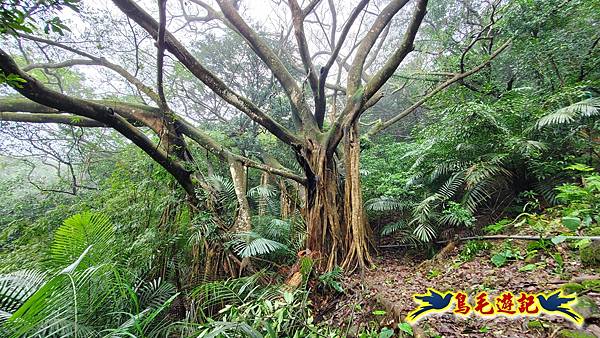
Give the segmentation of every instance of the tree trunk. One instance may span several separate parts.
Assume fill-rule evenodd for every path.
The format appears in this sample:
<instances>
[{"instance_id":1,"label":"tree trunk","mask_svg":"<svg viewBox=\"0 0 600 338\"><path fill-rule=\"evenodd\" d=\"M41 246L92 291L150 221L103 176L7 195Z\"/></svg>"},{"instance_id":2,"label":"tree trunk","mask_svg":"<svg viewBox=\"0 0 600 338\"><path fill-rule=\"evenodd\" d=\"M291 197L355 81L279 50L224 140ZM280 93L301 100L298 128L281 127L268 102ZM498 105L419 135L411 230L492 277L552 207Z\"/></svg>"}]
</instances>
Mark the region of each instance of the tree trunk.
<instances>
[{"instance_id":1,"label":"tree trunk","mask_svg":"<svg viewBox=\"0 0 600 338\"><path fill-rule=\"evenodd\" d=\"M319 269L330 271L343 259L344 252L343 247L344 242L342 236L344 232L342 227L345 222L343 213L340 180L335 161L322 155L325 149L320 149L313 158L308 158L312 168L312 175L308 175L308 183L306 194L305 219L307 223L307 248L320 260L315 264Z\"/></svg>"},{"instance_id":2,"label":"tree trunk","mask_svg":"<svg viewBox=\"0 0 600 338\"><path fill-rule=\"evenodd\" d=\"M262 194L261 193L258 197L258 215L263 216L266 214L268 203L268 199ZM263 187L267 187L269 185L270 177L269 173L267 172L262 172L261 175L261 181L260 185Z\"/></svg>"},{"instance_id":3,"label":"tree trunk","mask_svg":"<svg viewBox=\"0 0 600 338\"><path fill-rule=\"evenodd\" d=\"M250 209L247 197L247 189L246 172L244 166L239 161L233 160L229 160L229 167L238 203L238 212L236 220L232 229L230 230L234 233L251 231Z\"/></svg>"},{"instance_id":4,"label":"tree trunk","mask_svg":"<svg viewBox=\"0 0 600 338\"><path fill-rule=\"evenodd\" d=\"M369 238L371 231L366 221L360 188L359 164L360 148L357 127L349 132L344 144L345 156L346 178L344 183L338 171L336 160L332 158L327 158L324 147L316 146L303 157L309 167L307 171L306 203L304 212L308 231L307 248L320 259L315 265L321 270L330 271L337 265L348 271L353 271L358 267L362 269L372 264L369 252Z\"/></svg>"},{"instance_id":5,"label":"tree trunk","mask_svg":"<svg viewBox=\"0 0 600 338\"><path fill-rule=\"evenodd\" d=\"M355 123L344 139L345 161L344 204L344 212L346 216L346 221L345 246L347 253L342 266L344 269L353 270L358 267L362 270L372 262L369 250L372 246L372 232L365 213L362 195L360 177L360 138L358 130L358 125Z\"/></svg>"},{"instance_id":6,"label":"tree trunk","mask_svg":"<svg viewBox=\"0 0 600 338\"><path fill-rule=\"evenodd\" d=\"M278 182L280 193L280 215L281 219L288 219L296 215L296 213L304 204L304 187L296 182L292 182L288 187L287 180L283 178L279 178Z\"/></svg>"}]
</instances>

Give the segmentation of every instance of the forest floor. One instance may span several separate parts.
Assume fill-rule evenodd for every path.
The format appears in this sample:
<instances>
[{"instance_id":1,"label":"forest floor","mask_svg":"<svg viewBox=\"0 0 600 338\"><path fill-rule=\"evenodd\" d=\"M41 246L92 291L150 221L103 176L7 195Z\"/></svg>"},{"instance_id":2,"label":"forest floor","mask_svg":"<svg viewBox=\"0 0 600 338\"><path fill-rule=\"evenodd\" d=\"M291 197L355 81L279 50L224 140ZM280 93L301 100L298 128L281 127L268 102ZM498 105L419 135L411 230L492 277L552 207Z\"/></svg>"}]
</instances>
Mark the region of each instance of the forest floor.
<instances>
[{"instance_id":1,"label":"forest floor","mask_svg":"<svg viewBox=\"0 0 600 338\"><path fill-rule=\"evenodd\" d=\"M395 335L400 335L398 325L417 305L411 295L425 293L429 287L442 291L462 291L470 295L469 304L473 304L473 294L486 290L491 301L502 292L510 291L518 295L520 291L529 293L548 292L556 290L569 281L600 280L600 273L591 269L582 267L577 252L569 250L565 245L557 247L565 263L558 265L552 254L540 253L535 262L536 270L528 271L533 265L522 259L513 260L500 268L491 263L492 250L481 252L469 261L464 261L460 254L466 244L462 244L450 249L445 255L428 261L403 249L385 249L376 260L376 267L368 271L360 279L355 275L344 280L345 293L335 298L323 299L315 304L318 311L318 318L336 327L348 328L346 336L353 337L361 329L386 326L395 329ZM415 337L573 337L577 338L600 337L600 326L598 320L600 293L587 289L584 296L593 303L579 311L587 319L582 329L578 329L575 325L559 316L519 317L514 318L499 317L488 319L472 316L465 318L454 316L451 311L427 317L413 327ZM515 240L511 245L525 249L528 243ZM502 246L502 242L496 241L495 247Z\"/></svg>"}]
</instances>

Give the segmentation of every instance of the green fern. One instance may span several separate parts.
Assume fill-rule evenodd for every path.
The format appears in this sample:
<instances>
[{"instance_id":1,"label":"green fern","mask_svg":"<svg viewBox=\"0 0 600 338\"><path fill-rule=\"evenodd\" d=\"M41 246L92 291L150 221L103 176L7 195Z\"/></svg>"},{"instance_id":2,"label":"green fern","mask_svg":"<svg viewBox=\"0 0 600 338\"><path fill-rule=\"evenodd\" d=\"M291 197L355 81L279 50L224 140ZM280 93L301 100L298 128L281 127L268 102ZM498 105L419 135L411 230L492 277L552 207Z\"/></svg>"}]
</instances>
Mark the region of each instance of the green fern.
<instances>
[{"instance_id":1,"label":"green fern","mask_svg":"<svg viewBox=\"0 0 600 338\"><path fill-rule=\"evenodd\" d=\"M259 273L251 276L232 279L206 282L199 285L191 292L191 296L199 301L199 311L204 312L216 307L227 305L240 305L254 300L263 299L272 299L277 297L278 293L271 288L263 286L258 282L262 275Z\"/></svg>"},{"instance_id":2,"label":"green fern","mask_svg":"<svg viewBox=\"0 0 600 338\"><path fill-rule=\"evenodd\" d=\"M234 184L231 179L218 175L210 175L206 180L211 186L212 190L208 193L211 197L215 199L216 203L220 206L229 208L227 207L237 206L237 202Z\"/></svg>"},{"instance_id":3,"label":"green fern","mask_svg":"<svg viewBox=\"0 0 600 338\"><path fill-rule=\"evenodd\" d=\"M541 117L536 124L537 128L540 129L546 126L560 124L566 124L574 122L577 117L587 117L600 115L600 97L595 97L580 101L571 105L559 109L554 112Z\"/></svg>"},{"instance_id":4,"label":"green fern","mask_svg":"<svg viewBox=\"0 0 600 338\"><path fill-rule=\"evenodd\" d=\"M32 295L38 290L40 286L44 284L46 278L45 273L33 270L23 270L0 275L0 324L10 318L15 311Z\"/></svg>"},{"instance_id":5,"label":"green fern","mask_svg":"<svg viewBox=\"0 0 600 338\"><path fill-rule=\"evenodd\" d=\"M83 266L91 266L97 263L107 262L112 260L112 245L114 237L114 229L108 218L104 215L90 212L84 212L72 216L66 219L61 227L56 230L53 241L50 247L50 257L51 261L54 266L63 266L72 262L79 257L85 249L93 245L93 249L90 255L84 255Z\"/></svg>"},{"instance_id":6,"label":"green fern","mask_svg":"<svg viewBox=\"0 0 600 338\"><path fill-rule=\"evenodd\" d=\"M245 232L243 233L236 234L234 240L230 242L230 243L237 255L243 258L268 254L280 250L284 250L288 248L285 245L279 242L265 238L254 232Z\"/></svg>"},{"instance_id":7,"label":"green fern","mask_svg":"<svg viewBox=\"0 0 600 338\"><path fill-rule=\"evenodd\" d=\"M413 232L416 238L423 242L430 242L436 235L435 231L431 225L429 224L423 223L419 223L415 228Z\"/></svg>"},{"instance_id":8,"label":"green fern","mask_svg":"<svg viewBox=\"0 0 600 338\"><path fill-rule=\"evenodd\" d=\"M136 292L139 296L139 303L142 308L156 309L161 307L172 297L176 294L176 289L172 284L165 282L160 278L151 281L143 283L137 288Z\"/></svg>"},{"instance_id":9,"label":"green fern","mask_svg":"<svg viewBox=\"0 0 600 338\"><path fill-rule=\"evenodd\" d=\"M382 212L395 211L401 211L405 210L410 207L410 203L406 201L397 200L397 199L386 196L382 196L380 197L372 198L365 202L365 209L368 211Z\"/></svg>"}]
</instances>

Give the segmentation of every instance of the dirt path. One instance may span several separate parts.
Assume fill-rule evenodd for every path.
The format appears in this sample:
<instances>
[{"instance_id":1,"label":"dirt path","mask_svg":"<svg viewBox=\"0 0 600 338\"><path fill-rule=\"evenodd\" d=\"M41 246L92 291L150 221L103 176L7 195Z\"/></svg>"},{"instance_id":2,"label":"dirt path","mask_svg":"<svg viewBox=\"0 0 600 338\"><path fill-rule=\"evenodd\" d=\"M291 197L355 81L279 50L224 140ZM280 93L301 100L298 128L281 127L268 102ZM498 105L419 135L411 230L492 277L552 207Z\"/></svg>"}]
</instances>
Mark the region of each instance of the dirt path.
<instances>
[{"instance_id":1,"label":"dirt path","mask_svg":"<svg viewBox=\"0 0 600 338\"><path fill-rule=\"evenodd\" d=\"M582 268L576 257L567 252L563 252L564 262L564 272L560 275L553 273L556 263L552 258L541 255L538 260L545 263L545 267L528 272L518 270L528 263L520 259L498 269L491 263L489 252L470 261L459 264L459 248L454 249L445 259L440 259L436 263L420 265L421 261L405 253L389 250L376 260L377 267L365 273L363 283L355 276L345 281L346 295L336 300L330 300L324 305L330 309L329 314L323 317L334 325L348 328L347 335L351 336L361 328L379 325L395 327L400 317L401 321L416 305L411 296L416 293L425 293L429 286L441 291L462 291L472 295L480 291L485 291L493 297L504 291L536 293L557 290L561 285L556 283L562 278L570 278L593 275L594 271ZM450 314L438 314L420 321L415 331L416 335L426 337L564 337L564 329L576 330L574 325L560 317L543 315L538 318L525 318L511 319L507 318L483 319L478 317L458 318ZM577 336L577 338L599 336L600 328L591 320L585 327L588 336ZM588 295L596 304L600 304L600 294L589 293Z\"/></svg>"}]
</instances>

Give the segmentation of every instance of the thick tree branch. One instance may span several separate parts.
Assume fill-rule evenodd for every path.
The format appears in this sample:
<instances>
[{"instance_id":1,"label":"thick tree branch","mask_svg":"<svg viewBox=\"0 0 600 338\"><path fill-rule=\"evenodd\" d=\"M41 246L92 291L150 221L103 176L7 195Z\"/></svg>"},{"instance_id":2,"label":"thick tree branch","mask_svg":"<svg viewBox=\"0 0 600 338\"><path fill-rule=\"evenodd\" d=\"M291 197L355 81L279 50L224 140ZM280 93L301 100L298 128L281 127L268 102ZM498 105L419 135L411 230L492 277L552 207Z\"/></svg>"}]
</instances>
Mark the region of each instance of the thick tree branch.
<instances>
[{"instance_id":1,"label":"thick tree branch","mask_svg":"<svg viewBox=\"0 0 600 338\"><path fill-rule=\"evenodd\" d=\"M377 45L374 50L370 53L370 57L369 58L365 63L364 67L363 68L363 72L365 72L374 62L377 59L382 48L385 43L391 27L393 25L387 25L380 37Z\"/></svg>"},{"instance_id":2,"label":"thick tree branch","mask_svg":"<svg viewBox=\"0 0 600 338\"><path fill-rule=\"evenodd\" d=\"M165 42L166 20L166 0L159 0L159 25L157 43L157 91L159 99L159 105L163 111L167 112L168 107L164 92L163 78L164 72L163 73L164 59Z\"/></svg>"},{"instance_id":3,"label":"thick tree branch","mask_svg":"<svg viewBox=\"0 0 600 338\"><path fill-rule=\"evenodd\" d=\"M78 65L99 65L101 63L93 60L83 59L73 59L71 60L67 60L55 63L33 63L26 66L22 68L23 71L28 72L34 69L38 69L42 68L53 69L61 68L70 67Z\"/></svg>"},{"instance_id":4,"label":"thick tree branch","mask_svg":"<svg viewBox=\"0 0 600 338\"><path fill-rule=\"evenodd\" d=\"M326 81L330 69L337 58L347 36L354 22L364 8L368 4L369 0L361 0L361 2L355 7L343 28L338 41L336 42L332 41L331 43L335 43L335 46L328 61L325 66L321 68L318 87L320 93L316 96L320 99L315 101L315 117L320 128L322 128L324 120L326 107L325 92L325 88L327 85ZM346 91L344 87L344 94Z\"/></svg>"},{"instance_id":5,"label":"thick tree branch","mask_svg":"<svg viewBox=\"0 0 600 338\"><path fill-rule=\"evenodd\" d=\"M348 95L354 95L357 90L360 86L363 69L367 56L375 44L380 34L390 22L399 10L403 8L407 4L409 0L392 0L380 13L366 35L362 40L358 48L350 68L348 76L347 85Z\"/></svg>"},{"instance_id":6,"label":"thick tree branch","mask_svg":"<svg viewBox=\"0 0 600 338\"><path fill-rule=\"evenodd\" d=\"M316 102L318 99L318 78L314 66L313 66L309 49L304 30L304 16L301 9L296 0L288 0L288 3L291 10L293 22L294 31L304 69L308 77L308 81Z\"/></svg>"},{"instance_id":7,"label":"thick tree branch","mask_svg":"<svg viewBox=\"0 0 600 338\"><path fill-rule=\"evenodd\" d=\"M366 101L370 99L387 81L393 74L403 60L414 48L414 40L421 24L426 14L427 0L418 0L413 17L404 35L404 39L401 45L387 61L381 69L374 74L365 86L363 100Z\"/></svg>"},{"instance_id":8,"label":"thick tree branch","mask_svg":"<svg viewBox=\"0 0 600 338\"><path fill-rule=\"evenodd\" d=\"M20 122L35 123L50 123L63 124L81 127L107 127L104 124L95 120L75 115L63 114L42 113L36 114L24 113L0 112L0 121Z\"/></svg>"},{"instance_id":9,"label":"thick tree branch","mask_svg":"<svg viewBox=\"0 0 600 338\"><path fill-rule=\"evenodd\" d=\"M484 62L463 73L459 73L437 86L419 100L412 105L385 122L376 124L367 132L366 136L371 137L392 125L411 113L442 90L459 81L463 80L469 76L476 73L482 69L511 44L512 39L509 39L500 47Z\"/></svg>"},{"instance_id":10,"label":"thick tree branch","mask_svg":"<svg viewBox=\"0 0 600 338\"><path fill-rule=\"evenodd\" d=\"M135 144L170 173L180 184L191 197L195 196L194 187L190 177L190 173L177 162L170 158L163 150L158 148L145 134L130 124L120 113L127 114L126 112L121 112L121 108L117 106L107 106L84 100L71 97L47 88L37 80L21 70L14 61L4 50L0 49L0 69L6 74L16 74L27 82L14 89L31 100L43 105L62 111L67 111L77 115L98 121L116 130Z\"/></svg>"},{"instance_id":11,"label":"thick tree branch","mask_svg":"<svg viewBox=\"0 0 600 338\"><path fill-rule=\"evenodd\" d=\"M24 98L16 99L0 99L0 121L28 122L33 123L54 123L85 127L110 127L105 124L92 119L73 114L69 114ZM225 161L232 159L241 162L247 167L251 167L294 180L299 183L304 184L305 178L292 172L288 169L283 167L274 167L260 163L232 152L218 143L209 136L183 119L179 118L174 122L177 130L190 138L209 151ZM119 107L114 111L126 118L133 124L137 124L138 120L155 121L155 132L159 133L163 121L160 109L136 104L127 104L106 100L92 101L92 102L110 107Z\"/></svg>"},{"instance_id":12,"label":"thick tree branch","mask_svg":"<svg viewBox=\"0 0 600 338\"><path fill-rule=\"evenodd\" d=\"M166 32L165 41L165 47L171 53L194 75L220 97L230 104L244 113L257 123L262 126L285 143L297 148L301 143L300 139L286 128L274 120L246 98L236 93L232 90L220 79L202 65L171 33ZM144 11L136 4L130 0L112 0L123 13L132 19L145 30L156 40L158 36L158 23L149 14Z\"/></svg>"},{"instance_id":13,"label":"thick tree branch","mask_svg":"<svg viewBox=\"0 0 600 338\"><path fill-rule=\"evenodd\" d=\"M227 149L200 130L183 120L178 120L178 128L181 132L195 141L209 151L223 160L228 161L234 160L240 162L246 166L255 168L277 175L291 179L299 183L305 184L307 179L284 168L277 168L264 164L234 153Z\"/></svg>"},{"instance_id":14,"label":"thick tree branch","mask_svg":"<svg viewBox=\"0 0 600 338\"><path fill-rule=\"evenodd\" d=\"M160 134L162 127L161 115L160 110L156 108L138 104L126 103L110 100L89 100L100 105L119 108L114 111L120 115L133 125L139 127L148 127L158 134ZM0 112L30 113L39 114L53 114L57 115L66 113L56 109L48 107L25 98L2 98L0 101Z\"/></svg>"},{"instance_id":15,"label":"thick tree branch","mask_svg":"<svg viewBox=\"0 0 600 338\"><path fill-rule=\"evenodd\" d=\"M310 14L316 7L320 2L322 0L311 0L310 2L305 9L304 8L302 12L303 18L304 18Z\"/></svg>"},{"instance_id":16,"label":"thick tree branch","mask_svg":"<svg viewBox=\"0 0 600 338\"><path fill-rule=\"evenodd\" d=\"M411 20L404 35L404 39L402 43L377 73L372 76L362 91L358 90L360 83L360 77L368 52L361 48L372 48L379 34L389 22L398 10L407 3L399 0L391 3L385 8L376 20L371 31L367 35L360 46L351 68L348 81L348 98L346 107L332 126L329 135L327 145L327 153L332 154L341 140L345 130L355 123L364 109L365 104L368 103L367 108L373 105L381 98L381 94L375 95L393 74L403 60L414 48L414 40L421 24L426 14L427 0L418 0Z\"/></svg>"},{"instance_id":17,"label":"thick tree branch","mask_svg":"<svg viewBox=\"0 0 600 338\"><path fill-rule=\"evenodd\" d=\"M288 97L294 111L298 114L302 121L304 129L315 131L318 129L315 119L305 98L302 90L296 81L291 75L283 63L273 51L243 19L239 14L232 2L229 0L217 0L218 3L224 15L227 19L245 39L262 61L266 64L282 86Z\"/></svg>"}]
</instances>

